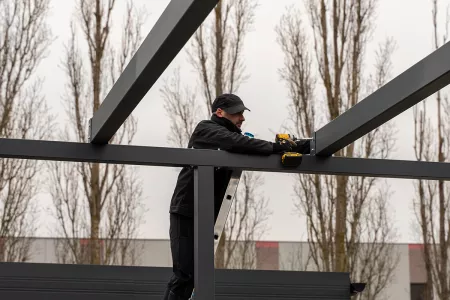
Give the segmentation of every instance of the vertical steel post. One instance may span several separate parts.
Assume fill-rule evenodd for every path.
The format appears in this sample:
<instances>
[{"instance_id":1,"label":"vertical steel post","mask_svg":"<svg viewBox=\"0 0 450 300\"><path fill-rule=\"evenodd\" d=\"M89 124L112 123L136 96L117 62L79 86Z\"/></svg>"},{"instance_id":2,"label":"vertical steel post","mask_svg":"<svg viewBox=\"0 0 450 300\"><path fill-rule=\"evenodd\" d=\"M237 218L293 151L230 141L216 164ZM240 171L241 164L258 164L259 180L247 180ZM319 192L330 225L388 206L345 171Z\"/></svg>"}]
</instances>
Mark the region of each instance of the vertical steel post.
<instances>
[{"instance_id":1,"label":"vertical steel post","mask_svg":"<svg viewBox=\"0 0 450 300\"><path fill-rule=\"evenodd\" d=\"M194 300L214 300L215 296L214 255L214 167L210 166L200 166L195 168L194 185L194 249L195 295Z\"/></svg>"}]
</instances>

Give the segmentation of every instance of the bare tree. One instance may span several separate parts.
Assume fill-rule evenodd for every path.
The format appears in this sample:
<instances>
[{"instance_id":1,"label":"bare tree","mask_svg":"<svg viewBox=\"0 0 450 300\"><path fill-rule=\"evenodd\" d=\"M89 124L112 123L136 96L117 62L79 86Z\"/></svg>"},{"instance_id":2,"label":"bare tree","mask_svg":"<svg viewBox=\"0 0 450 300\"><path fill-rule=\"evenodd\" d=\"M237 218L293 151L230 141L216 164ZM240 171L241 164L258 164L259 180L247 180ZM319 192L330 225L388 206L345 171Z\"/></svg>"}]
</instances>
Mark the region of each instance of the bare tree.
<instances>
[{"instance_id":1,"label":"bare tree","mask_svg":"<svg viewBox=\"0 0 450 300\"><path fill-rule=\"evenodd\" d=\"M450 277L449 273L450 265L449 255L450 247L450 228L449 185L443 181L429 181L417 180L415 184L417 194L414 200L416 215L421 231L422 241L424 245L423 254L427 276L427 287L425 291L424 299L431 300L436 295L438 299L450 299ZM432 97L436 99L437 116L433 113L432 119L426 107L430 105L430 100L424 101L414 108L415 142L414 146L416 159L420 161L431 161L446 162L449 149L450 133L449 118L450 108L448 94L443 91L439 91ZM448 41L449 22L448 5L444 31L441 37L439 31L439 4L437 0L432 0L432 17L434 45L435 50Z\"/></svg>"},{"instance_id":2,"label":"bare tree","mask_svg":"<svg viewBox=\"0 0 450 300\"><path fill-rule=\"evenodd\" d=\"M166 110L171 120L172 136L168 141L179 147L185 147L191 134L200 118L211 116L211 105L217 95L224 93L235 93L246 79L245 68L242 52L245 37L253 24L254 14L257 4L255 0L223 0L218 3L213 12L194 34L188 54L189 60L197 73L200 83L200 93L188 87L180 87L180 72L176 69L171 80L166 82L161 90L165 103ZM254 257L250 258L250 252L252 241L264 232L264 224L269 214L265 197L256 197L256 187L261 185L263 178L257 173L244 172L239 187L236 200L220 242L216 255L216 268L252 268L254 264ZM240 259L231 259L237 255Z\"/></svg>"},{"instance_id":3,"label":"bare tree","mask_svg":"<svg viewBox=\"0 0 450 300\"><path fill-rule=\"evenodd\" d=\"M181 85L180 68L176 68L173 73L173 75L169 80L165 80L163 87L160 89L164 100L164 107L171 121L171 133L168 137L168 141L173 145L177 147L186 147L188 144L190 136L194 130L200 116L199 112L201 109L195 92L188 86L182 87Z\"/></svg>"},{"instance_id":4,"label":"bare tree","mask_svg":"<svg viewBox=\"0 0 450 300\"><path fill-rule=\"evenodd\" d=\"M280 69L281 78L286 82L291 100L289 110L291 123L290 130L299 136L312 136L316 125L322 117L326 122L332 120L357 103L363 96L384 84L388 78L390 67L390 56L396 44L390 39L380 46L376 54L375 73L370 76L364 76L364 55L373 26L373 19L376 4L376 0L359 0L341 1L311 0L306 2L306 11L309 15L312 32L310 37L300 10L290 6L276 28L279 44L284 54L286 64ZM361 296L365 299L380 299L382 288L386 286L391 279L398 260L390 243L395 233L387 213L388 188L375 178L338 176L298 175L296 182L296 197L295 205L299 212L306 215L311 258L315 268L322 271L350 271L353 279L370 282L369 290ZM356 142L339 151L335 155L347 157L378 158L388 158L393 146L393 124L390 122L366 135ZM324 97L324 104L316 100Z\"/></svg>"},{"instance_id":5,"label":"bare tree","mask_svg":"<svg viewBox=\"0 0 450 300\"><path fill-rule=\"evenodd\" d=\"M16 1L0 1L0 137L5 138L28 139L48 139L51 132L51 120L45 100L41 94L42 80L36 76L36 70L44 57L47 49L51 42L51 33L46 20L49 9L48 0ZM38 226L36 217L37 209L36 197L39 191L40 180L39 175L42 163L38 161L30 160L0 159L0 261L19 262L28 261L30 254L31 238Z\"/></svg>"},{"instance_id":6,"label":"bare tree","mask_svg":"<svg viewBox=\"0 0 450 300\"><path fill-rule=\"evenodd\" d=\"M57 246L61 261L76 263L105 264L134 264L129 258L132 250L132 239L136 236L142 213L142 188L136 170L130 166L109 164L87 163L52 163L51 182L50 190L53 198L55 213L59 226L59 232L64 238ZM116 0L78 0L76 9L77 15L76 21L71 24L72 33L65 54L63 65L68 77L67 92L64 103L70 124L61 134L61 139L87 142L88 120L100 106L101 99L105 96L137 49L141 41L141 29L144 15L137 11L130 1L124 15L124 23L120 25L122 32L122 39L118 41L113 40L113 19L112 15L116 8ZM131 115L110 142L116 144L130 144L136 132L136 121ZM81 29L81 38L84 43L83 48L78 43L78 25Z\"/></svg>"}]
</instances>

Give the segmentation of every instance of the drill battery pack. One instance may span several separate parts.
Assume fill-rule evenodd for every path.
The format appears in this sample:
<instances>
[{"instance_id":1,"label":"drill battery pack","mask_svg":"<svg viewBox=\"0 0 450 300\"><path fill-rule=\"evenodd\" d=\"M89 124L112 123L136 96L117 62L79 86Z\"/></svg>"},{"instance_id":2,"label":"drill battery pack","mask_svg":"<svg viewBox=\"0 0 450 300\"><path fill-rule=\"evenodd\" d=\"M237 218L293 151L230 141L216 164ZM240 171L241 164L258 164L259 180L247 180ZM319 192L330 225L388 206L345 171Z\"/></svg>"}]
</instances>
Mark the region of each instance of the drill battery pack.
<instances>
[{"instance_id":1,"label":"drill battery pack","mask_svg":"<svg viewBox=\"0 0 450 300\"><path fill-rule=\"evenodd\" d=\"M283 166L290 167L298 167L302 162L302 158L303 158L302 154L295 152L287 152L282 155L281 160Z\"/></svg>"}]
</instances>

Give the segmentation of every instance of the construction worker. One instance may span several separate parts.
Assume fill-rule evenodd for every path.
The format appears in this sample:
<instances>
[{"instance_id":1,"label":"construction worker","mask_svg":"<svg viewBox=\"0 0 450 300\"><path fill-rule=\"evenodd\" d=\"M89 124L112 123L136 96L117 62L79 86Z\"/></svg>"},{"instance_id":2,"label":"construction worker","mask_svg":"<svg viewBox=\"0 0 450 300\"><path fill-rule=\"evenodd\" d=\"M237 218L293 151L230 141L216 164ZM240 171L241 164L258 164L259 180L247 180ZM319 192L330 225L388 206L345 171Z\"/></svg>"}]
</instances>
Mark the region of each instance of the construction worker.
<instances>
[{"instance_id":1,"label":"construction worker","mask_svg":"<svg viewBox=\"0 0 450 300\"><path fill-rule=\"evenodd\" d=\"M231 94L224 94L217 97L211 106L213 114L210 119L201 121L194 130L188 144L188 148L199 149L224 150L229 152L262 155L267 155L289 151L294 151L304 153L309 153L309 140L298 145L292 141L282 141L275 143L259 139L250 138L242 134L241 127L245 120L244 111L249 110L238 96ZM194 167L183 167L179 174L170 205L170 241L173 264L173 274L168 283L164 300L189 300L194 287L194 222L193 216L194 202ZM216 168L214 172L214 220L216 220L232 171L225 168Z\"/></svg>"}]
</instances>

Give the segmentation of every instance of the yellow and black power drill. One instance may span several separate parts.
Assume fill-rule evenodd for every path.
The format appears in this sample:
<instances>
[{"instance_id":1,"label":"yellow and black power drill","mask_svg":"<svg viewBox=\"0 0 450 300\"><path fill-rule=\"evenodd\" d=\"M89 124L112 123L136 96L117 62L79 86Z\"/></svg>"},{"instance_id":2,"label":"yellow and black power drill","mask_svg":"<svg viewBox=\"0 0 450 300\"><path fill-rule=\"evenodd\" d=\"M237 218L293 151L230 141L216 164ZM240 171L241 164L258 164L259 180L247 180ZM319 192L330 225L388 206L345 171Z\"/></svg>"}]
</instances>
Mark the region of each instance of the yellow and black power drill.
<instances>
[{"instance_id":1,"label":"yellow and black power drill","mask_svg":"<svg viewBox=\"0 0 450 300\"><path fill-rule=\"evenodd\" d=\"M302 162L303 154L298 152L286 152L282 154L281 161L282 165L288 167L298 167ZM286 141L295 143L299 141L310 140L312 139L298 139L294 136L289 134L276 134L275 142L279 142L284 140Z\"/></svg>"}]
</instances>

